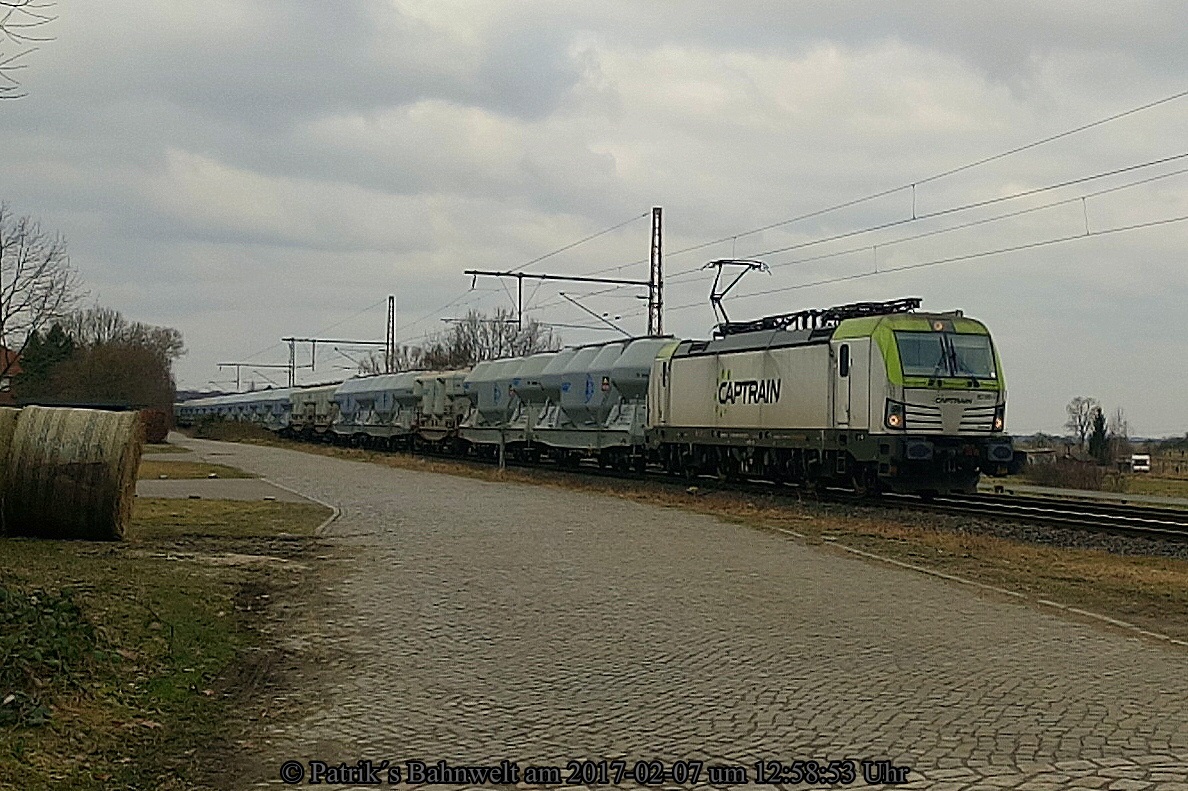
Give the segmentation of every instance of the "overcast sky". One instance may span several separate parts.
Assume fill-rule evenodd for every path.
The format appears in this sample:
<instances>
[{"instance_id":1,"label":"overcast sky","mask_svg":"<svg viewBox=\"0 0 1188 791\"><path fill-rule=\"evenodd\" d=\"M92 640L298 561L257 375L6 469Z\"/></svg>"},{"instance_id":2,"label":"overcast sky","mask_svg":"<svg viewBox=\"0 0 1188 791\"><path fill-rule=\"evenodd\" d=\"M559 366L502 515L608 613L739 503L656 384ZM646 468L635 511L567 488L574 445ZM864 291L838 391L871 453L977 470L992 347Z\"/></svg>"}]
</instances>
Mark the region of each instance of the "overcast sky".
<instances>
[{"instance_id":1,"label":"overcast sky","mask_svg":"<svg viewBox=\"0 0 1188 791\"><path fill-rule=\"evenodd\" d=\"M397 295L399 339L414 342L444 326L440 318L512 304L498 280L480 280L473 291L463 268L509 268L634 217L624 226L525 270L646 278L650 207L664 208L667 331L702 337L712 328L707 273L689 272L714 257L762 255L772 274L748 274L727 303L733 319L855 301L919 296L930 309L960 309L987 322L998 343L1010 390L1009 429L1058 431L1069 399L1082 394L1125 409L1135 435L1188 432L1188 221L1106 233L1188 214L1188 157L930 218L935 213L1188 153L1188 96L944 177L933 176L1188 90L1188 5L1170 2L818 3L768 2L453 2L282 2L134 0L62 3L48 41L24 60L23 99L0 102L0 200L63 233L92 298L135 319L180 328L190 350L177 367L180 387L206 387L234 376L217 361L286 362L285 334L383 339L387 294ZM626 289L583 300L640 335L646 327L639 291ZM534 318L551 323L590 324L550 286L528 287ZM883 197L753 234L748 231L915 182ZM347 358L324 349L310 381L346 376ZM593 330L562 329L567 343L610 338ZM284 371L265 369L244 378L283 382ZM977 254L1077 236L1082 238L991 255ZM882 231L820 241L887 223Z\"/></svg>"}]
</instances>

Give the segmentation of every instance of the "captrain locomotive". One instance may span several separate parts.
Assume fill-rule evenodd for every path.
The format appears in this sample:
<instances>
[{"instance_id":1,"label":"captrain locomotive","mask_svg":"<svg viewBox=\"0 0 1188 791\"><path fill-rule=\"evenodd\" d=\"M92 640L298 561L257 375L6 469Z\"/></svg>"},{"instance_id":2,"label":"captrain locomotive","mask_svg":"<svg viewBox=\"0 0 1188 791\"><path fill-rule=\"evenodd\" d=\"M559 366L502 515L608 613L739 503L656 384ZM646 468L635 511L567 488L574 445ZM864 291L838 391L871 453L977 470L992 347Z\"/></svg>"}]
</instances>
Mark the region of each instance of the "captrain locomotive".
<instances>
[{"instance_id":1,"label":"captrain locomotive","mask_svg":"<svg viewBox=\"0 0 1188 791\"><path fill-rule=\"evenodd\" d=\"M720 325L711 340L639 337L481 363L462 371L423 371L354 378L341 384L237 394L187 401L175 406L180 426L206 419L247 420L286 436L387 449L408 449L575 466L586 460L626 472L658 467L674 474L842 487L863 492L887 491L924 494L974 491L981 474L1004 475L1015 453L1005 429L1006 388L998 355L987 327L959 312L920 312L920 299L853 304Z\"/></svg>"}]
</instances>

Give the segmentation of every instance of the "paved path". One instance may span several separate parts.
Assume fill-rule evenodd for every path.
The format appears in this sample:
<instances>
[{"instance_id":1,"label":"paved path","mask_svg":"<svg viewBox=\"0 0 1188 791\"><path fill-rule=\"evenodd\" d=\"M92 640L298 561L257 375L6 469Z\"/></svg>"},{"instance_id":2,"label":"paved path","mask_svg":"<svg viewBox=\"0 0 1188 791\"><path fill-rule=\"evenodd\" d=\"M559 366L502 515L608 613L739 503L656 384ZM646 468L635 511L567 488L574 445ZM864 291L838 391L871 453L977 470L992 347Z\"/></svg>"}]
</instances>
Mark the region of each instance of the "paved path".
<instances>
[{"instance_id":1,"label":"paved path","mask_svg":"<svg viewBox=\"0 0 1188 791\"><path fill-rule=\"evenodd\" d=\"M1188 789L1188 652L1042 612L958 585L698 515L561 490L404 471L263 447L237 446L219 460L260 474L343 508L329 532L353 556L329 591L331 606L313 639L332 647L338 659L326 671L327 687L300 719L275 724L258 745L261 775L273 777L284 758L352 763L362 758L481 764L508 758L521 765L561 765L572 759L694 759L749 768L759 759L885 759L910 768L910 788L963 789L1031 788Z\"/></svg>"}]
</instances>

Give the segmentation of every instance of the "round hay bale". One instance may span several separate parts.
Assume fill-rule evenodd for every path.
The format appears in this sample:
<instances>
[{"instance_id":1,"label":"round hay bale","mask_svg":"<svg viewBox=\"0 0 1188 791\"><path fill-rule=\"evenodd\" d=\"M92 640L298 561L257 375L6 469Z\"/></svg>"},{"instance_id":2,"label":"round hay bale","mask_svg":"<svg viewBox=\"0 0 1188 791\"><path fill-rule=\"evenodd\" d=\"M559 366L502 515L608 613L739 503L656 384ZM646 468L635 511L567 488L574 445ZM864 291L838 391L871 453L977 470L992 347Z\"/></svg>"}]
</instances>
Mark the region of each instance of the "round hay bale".
<instances>
[{"instance_id":1,"label":"round hay bale","mask_svg":"<svg viewBox=\"0 0 1188 791\"><path fill-rule=\"evenodd\" d=\"M12 407L0 407L0 535L6 532L4 524L4 509L6 470L12 440L20 410Z\"/></svg>"},{"instance_id":2,"label":"round hay bale","mask_svg":"<svg viewBox=\"0 0 1188 791\"><path fill-rule=\"evenodd\" d=\"M9 452L19 415L21 410L13 407L0 407L0 482L4 481L3 476L4 465Z\"/></svg>"},{"instance_id":3,"label":"round hay bale","mask_svg":"<svg viewBox=\"0 0 1188 791\"><path fill-rule=\"evenodd\" d=\"M39 537L114 540L122 539L130 521L137 474L143 443L143 428L138 413L39 407L25 407L17 421L6 470L4 512L8 533Z\"/></svg>"}]
</instances>

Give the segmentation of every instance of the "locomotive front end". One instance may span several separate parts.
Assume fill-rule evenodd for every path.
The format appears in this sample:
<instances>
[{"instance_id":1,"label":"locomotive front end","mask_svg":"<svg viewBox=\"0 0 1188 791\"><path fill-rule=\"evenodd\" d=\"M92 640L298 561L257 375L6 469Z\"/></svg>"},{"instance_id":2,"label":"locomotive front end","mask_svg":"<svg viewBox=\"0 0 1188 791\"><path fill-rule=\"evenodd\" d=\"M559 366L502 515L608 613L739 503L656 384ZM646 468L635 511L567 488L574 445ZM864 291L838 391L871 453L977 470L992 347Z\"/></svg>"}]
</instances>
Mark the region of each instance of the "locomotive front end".
<instances>
[{"instance_id":1,"label":"locomotive front end","mask_svg":"<svg viewBox=\"0 0 1188 791\"><path fill-rule=\"evenodd\" d=\"M900 314L881 318L870 331L872 357L882 357L881 366L871 359L871 435L879 435L878 477L885 487L898 492L974 492L981 474L1004 475L1014 455L1011 440L1005 432L1006 388L998 356L988 329L982 323L954 312L938 314Z\"/></svg>"}]
</instances>

